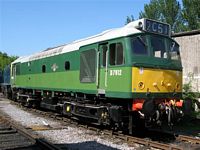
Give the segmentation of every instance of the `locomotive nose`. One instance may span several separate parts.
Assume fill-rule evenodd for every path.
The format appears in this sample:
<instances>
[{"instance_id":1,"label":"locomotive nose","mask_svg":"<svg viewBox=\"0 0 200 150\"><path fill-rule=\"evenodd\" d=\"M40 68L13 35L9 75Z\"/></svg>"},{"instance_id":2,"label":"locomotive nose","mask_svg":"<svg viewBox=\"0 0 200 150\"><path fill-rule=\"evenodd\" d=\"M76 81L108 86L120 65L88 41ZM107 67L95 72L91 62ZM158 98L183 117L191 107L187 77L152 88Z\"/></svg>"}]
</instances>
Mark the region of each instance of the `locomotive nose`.
<instances>
[{"instance_id":1,"label":"locomotive nose","mask_svg":"<svg viewBox=\"0 0 200 150\"><path fill-rule=\"evenodd\" d=\"M132 93L138 98L133 98L132 111L136 111L140 114L140 118L146 119L145 120L145 124L146 122L147 126L154 124L161 125L163 119L166 120L167 118L168 125L171 127L175 123L178 117L179 119L182 115L182 107L183 103L184 102L180 101L182 89L182 74L180 71L172 70L161 69L149 68L136 67L132 67Z\"/></svg>"},{"instance_id":2,"label":"locomotive nose","mask_svg":"<svg viewBox=\"0 0 200 150\"><path fill-rule=\"evenodd\" d=\"M132 70L132 92L135 93L145 93L147 92L156 93L181 92L182 86L182 73L179 71L172 70L158 69L145 68L139 67L141 68L135 67L133 67Z\"/></svg>"}]
</instances>

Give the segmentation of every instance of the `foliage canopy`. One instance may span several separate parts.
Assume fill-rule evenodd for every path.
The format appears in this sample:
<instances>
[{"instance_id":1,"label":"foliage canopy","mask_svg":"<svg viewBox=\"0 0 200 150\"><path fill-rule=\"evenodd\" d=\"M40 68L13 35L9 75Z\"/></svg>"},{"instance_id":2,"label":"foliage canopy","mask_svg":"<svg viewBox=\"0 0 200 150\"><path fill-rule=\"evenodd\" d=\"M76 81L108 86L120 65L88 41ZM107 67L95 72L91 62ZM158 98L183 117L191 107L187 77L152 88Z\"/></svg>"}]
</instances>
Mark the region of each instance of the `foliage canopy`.
<instances>
[{"instance_id":1,"label":"foliage canopy","mask_svg":"<svg viewBox=\"0 0 200 150\"><path fill-rule=\"evenodd\" d=\"M7 65L8 65L16 59L19 57L15 56L8 56L7 53L4 53L0 51L0 70L4 70L2 69Z\"/></svg>"},{"instance_id":2,"label":"foliage canopy","mask_svg":"<svg viewBox=\"0 0 200 150\"><path fill-rule=\"evenodd\" d=\"M144 11L141 11L139 14L139 18L147 18L156 20L160 21L165 22L171 25L172 29L172 31L177 32L185 31L189 31L197 29L200 29L200 1L198 0L182 0L182 7L179 0L151 0L149 4L145 4L144 7ZM129 20L127 16L127 22L125 23L129 23L130 22L130 18L129 16Z\"/></svg>"}]
</instances>

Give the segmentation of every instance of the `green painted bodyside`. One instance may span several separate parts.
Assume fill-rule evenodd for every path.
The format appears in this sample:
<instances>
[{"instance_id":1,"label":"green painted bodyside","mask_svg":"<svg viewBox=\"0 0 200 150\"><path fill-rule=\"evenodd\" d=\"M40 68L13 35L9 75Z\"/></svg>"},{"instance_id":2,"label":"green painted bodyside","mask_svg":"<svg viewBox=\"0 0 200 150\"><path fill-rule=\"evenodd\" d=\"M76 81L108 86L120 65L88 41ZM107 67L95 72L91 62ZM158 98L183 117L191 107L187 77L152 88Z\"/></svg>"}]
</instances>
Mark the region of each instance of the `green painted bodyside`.
<instances>
[{"instance_id":1,"label":"green painted bodyside","mask_svg":"<svg viewBox=\"0 0 200 150\"><path fill-rule=\"evenodd\" d=\"M74 71L56 72L48 73L32 74L20 75L16 77L16 81L14 86L23 88L38 89L51 90L56 91L81 92L91 94L97 94L98 92L98 85L97 87L96 82L94 83L80 83L79 76L79 70ZM119 96L118 93L119 95L118 91L122 93L120 97L123 98L130 98L131 94L131 68L127 67L119 67L121 68L116 68L122 70L122 76L112 76L108 75L107 87L105 89L106 93L106 96L110 97ZM100 72L101 76L104 76L105 70L101 68ZM113 70L111 67L108 71ZM128 95L126 94L129 93Z\"/></svg>"},{"instance_id":2,"label":"green painted bodyside","mask_svg":"<svg viewBox=\"0 0 200 150\"><path fill-rule=\"evenodd\" d=\"M20 64L20 75L33 74L38 74L42 73L42 65L46 65L46 73L51 73L53 72L52 67L53 64L56 64L57 66L56 72L61 72L66 71L64 65L65 67L65 61L69 61L70 63L70 71L73 70L79 70L80 60L80 55L79 51L73 51L75 52L71 52L63 54L53 56L36 60L28 62L31 64L29 66L27 62Z\"/></svg>"},{"instance_id":3,"label":"green painted bodyside","mask_svg":"<svg viewBox=\"0 0 200 150\"><path fill-rule=\"evenodd\" d=\"M177 70L182 70L180 62L173 61L147 57L137 56L132 55L132 52L130 44L130 37L125 37L121 38L115 39L99 43L96 43L82 47L79 50L53 56L19 64L20 66L20 74L17 74L15 78L11 78L12 87L16 87L30 89L47 90L56 91L79 92L91 94L98 94L99 90L105 91L105 97L119 98L130 99L140 97L146 97L145 95L141 96L136 93L132 93L131 85L132 81L132 66L140 66L153 68L158 66L164 69L169 68ZM94 64L99 67L96 73L96 82L90 83L80 83L80 52L91 49L95 49L97 52L101 52L99 46L102 44L107 44L107 45L118 42L120 42L123 44L124 52L125 59L124 64L117 66L111 66L108 62L108 66L107 73L105 67L102 66L102 57L100 53L99 64ZM120 69L121 75L111 75L111 71ZM70 70L65 70L65 64L66 60L70 62ZM42 65L46 65L46 72L42 74ZM55 71L53 71L52 66L57 66ZM170 93L166 93L165 95ZM109 63L109 56L108 61ZM156 95L153 96L156 97Z\"/></svg>"},{"instance_id":4,"label":"green painted bodyside","mask_svg":"<svg viewBox=\"0 0 200 150\"><path fill-rule=\"evenodd\" d=\"M79 92L91 94L98 94L98 89L105 90L105 96L107 97L128 98L128 99L132 97L131 92L131 66L127 66L125 64L118 66L112 66L108 65L107 74L106 78L105 67L100 66L102 62L100 54L99 63L99 68L97 71L98 75L95 82L91 83L80 83L80 53L85 50L94 49L98 52L99 50L99 44L92 44L80 48L80 50L45 58L36 60L29 62L27 62L20 64L20 74L16 75L16 78L12 80L13 87L16 87L30 89L34 89L47 90L58 91ZM109 41L108 44L119 42L123 43L125 58L126 56L125 43L125 39L117 39ZM110 70L121 70L121 75L110 76ZM64 64L66 60L70 62L70 70L65 70ZM42 74L42 65L46 65L46 72ZM52 66L57 66L56 71L53 71ZM106 80L107 84L105 87L105 80ZM124 61L128 62L128 58ZM97 66L97 64L94 65Z\"/></svg>"}]
</instances>

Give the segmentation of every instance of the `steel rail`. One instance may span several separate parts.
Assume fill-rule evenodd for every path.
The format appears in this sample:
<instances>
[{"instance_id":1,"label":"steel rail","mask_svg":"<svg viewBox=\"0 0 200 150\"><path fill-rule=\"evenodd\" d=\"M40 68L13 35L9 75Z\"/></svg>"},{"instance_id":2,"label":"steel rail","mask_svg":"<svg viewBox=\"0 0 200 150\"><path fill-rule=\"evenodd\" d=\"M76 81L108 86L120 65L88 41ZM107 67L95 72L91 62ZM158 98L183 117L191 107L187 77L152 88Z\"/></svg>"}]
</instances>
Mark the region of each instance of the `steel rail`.
<instances>
[{"instance_id":1,"label":"steel rail","mask_svg":"<svg viewBox=\"0 0 200 150\"><path fill-rule=\"evenodd\" d=\"M181 135L177 135L179 136L175 139L182 141L189 142L193 144L200 144L200 137L198 140L198 138L190 137L192 136Z\"/></svg>"},{"instance_id":2,"label":"steel rail","mask_svg":"<svg viewBox=\"0 0 200 150\"><path fill-rule=\"evenodd\" d=\"M36 144L39 148L49 150L61 150L61 149L49 142L42 138L41 138L38 136L30 133L30 131L29 131L22 126L12 121L8 120L9 119L4 116L0 115L0 119L2 123L3 122L7 124L7 127L8 125L10 129L11 128L15 130L15 133L18 133L23 136L27 138L33 143L35 143L35 146Z\"/></svg>"},{"instance_id":3,"label":"steel rail","mask_svg":"<svg viewBox=\"0 0 200 150\"><path fill-rule=\"evenodd\" d=\"M19 103L15 102L13 103L18 106L19 106L26 111L34 112L46 117L47 116L51 118L54 118L59 121L64 121L62 122L72 125L76 125L74 126L95 131L98 133L101 133L105 135L111 136L111 137L120 139L128 143L129 144L137 143L148 147L157 148L163 150L184 150L184 148L177 145L161 143L157 141L152 141L147 139L141 138L136 137L120 133L105 129L100 129L96 127L91 126L87 124L80 124L76 121L51 112L46 112L36 109L30 109L20 105ZM200 139L195 138L190 136L180 135L179 134L176 138L176 140L180 141L187 142L194 144L200 144Z\"/></svg>"}]
</instances>

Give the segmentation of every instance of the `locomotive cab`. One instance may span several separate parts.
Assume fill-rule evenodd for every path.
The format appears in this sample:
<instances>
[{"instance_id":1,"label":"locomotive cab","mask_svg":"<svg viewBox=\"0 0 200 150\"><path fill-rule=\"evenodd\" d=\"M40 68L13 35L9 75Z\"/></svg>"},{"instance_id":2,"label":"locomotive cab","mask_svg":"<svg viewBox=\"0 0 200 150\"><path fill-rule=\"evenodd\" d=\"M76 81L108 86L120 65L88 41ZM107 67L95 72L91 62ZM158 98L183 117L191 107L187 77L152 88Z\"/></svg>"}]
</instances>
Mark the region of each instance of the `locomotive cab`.
<instances>
[{"instance_id":1,"label":"locomotive cab","mask_svg":"<svg viewBox=\"0 0 200 150\"><path fill-rule=\"evenodd\" d=\"M142 20L143 22L139 21L139 26L142 31L143 28L144 33L139 34L131 36L129 38L130 51L132 63L132 92L133 94L132 111L140 113L140 117L144 119L147 126L155 124L161 125L164 117L170 127L183 115L182 109L183 101L181 100L182 92L182 68L179 49L179 45L174 40L170 38L170 26L166 24L161 23L150 20Z\"/></svg>"}]
</instances>

